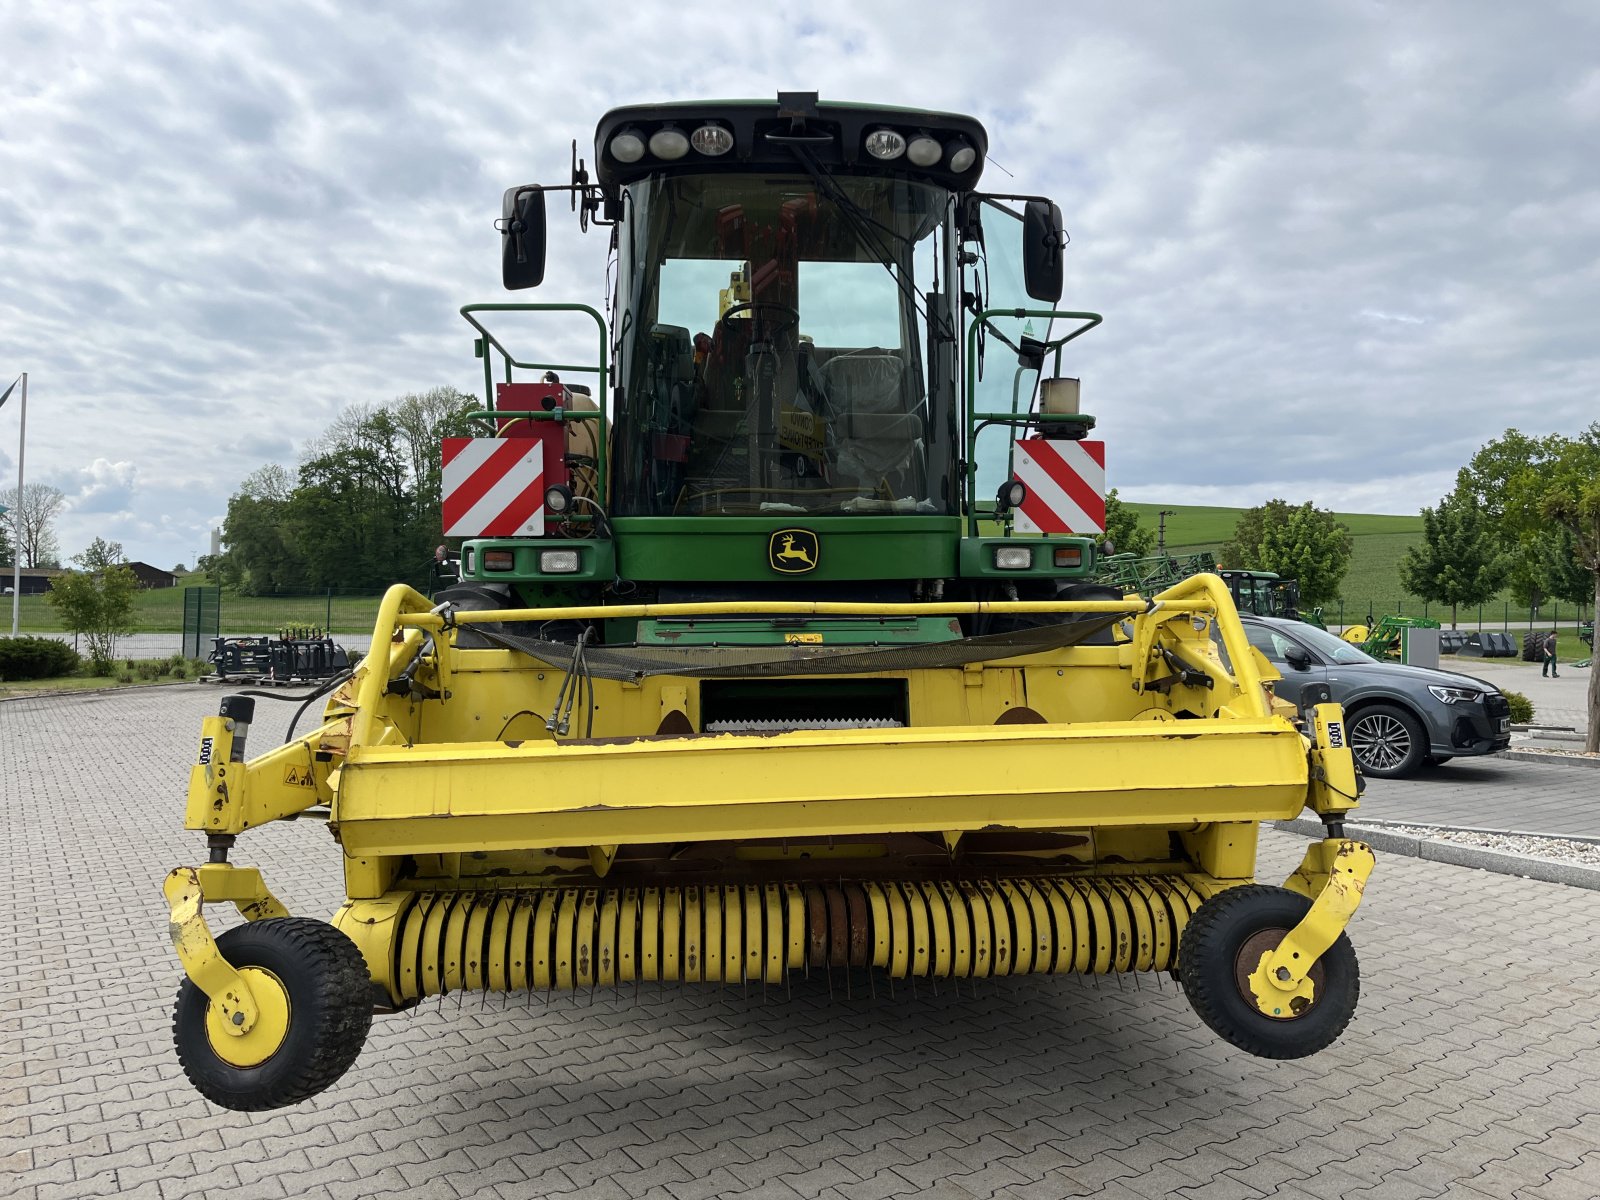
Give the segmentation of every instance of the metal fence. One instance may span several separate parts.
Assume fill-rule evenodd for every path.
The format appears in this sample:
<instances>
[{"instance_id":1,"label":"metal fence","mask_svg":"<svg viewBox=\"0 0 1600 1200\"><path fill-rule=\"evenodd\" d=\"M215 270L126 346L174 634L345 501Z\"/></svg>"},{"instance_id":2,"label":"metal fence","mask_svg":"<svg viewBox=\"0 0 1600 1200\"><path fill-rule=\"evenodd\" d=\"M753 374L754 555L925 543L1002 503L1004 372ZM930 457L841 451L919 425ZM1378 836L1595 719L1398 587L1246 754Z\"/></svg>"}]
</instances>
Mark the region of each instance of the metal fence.
<instances>
[{"instance_id":1,"label":"metal fence","mask_svg":"<svg viewBox=\"0 0 1600 1200\"><path fill-rule=\"evenodd\" d=\"M1460 627L1508 631L1514 627L1531 630L1574 626L1594 620L1590 606L1554 601L1539 607L1518 606L1507 599L1495 603L1457 607L1455 621ZM1429 617L1448 627L1451 620L1451 607L1427 603L1414 597L1400 596L1385 603L1374 604L1370 601L1348 604L1342 599L1323 606L1323 617L1330 626L1370 624L1384 616Z\"/></svg>"}]
</instances>

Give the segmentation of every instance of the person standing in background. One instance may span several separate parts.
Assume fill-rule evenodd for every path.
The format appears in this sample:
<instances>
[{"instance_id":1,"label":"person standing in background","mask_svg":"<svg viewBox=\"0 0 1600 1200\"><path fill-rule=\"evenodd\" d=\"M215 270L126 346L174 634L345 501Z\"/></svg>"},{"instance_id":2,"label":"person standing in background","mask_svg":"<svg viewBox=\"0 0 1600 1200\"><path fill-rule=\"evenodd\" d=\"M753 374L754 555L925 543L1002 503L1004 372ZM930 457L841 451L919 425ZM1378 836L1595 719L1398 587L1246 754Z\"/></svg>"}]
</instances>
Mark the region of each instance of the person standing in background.
<instances>
[{"instance_id":1,"label":"person standing in background","mask_svg":"<svg viewBox=\"0 0 1600 1200\"><path fill-rule=\"evenodd\" d=\"M1558 671L1557 653L1558 639L1557 634L1553 629L1545 638L1543 642L1543 658L1541 675L1555 678L1559 678Z\"/></svg>"}]
</instances>

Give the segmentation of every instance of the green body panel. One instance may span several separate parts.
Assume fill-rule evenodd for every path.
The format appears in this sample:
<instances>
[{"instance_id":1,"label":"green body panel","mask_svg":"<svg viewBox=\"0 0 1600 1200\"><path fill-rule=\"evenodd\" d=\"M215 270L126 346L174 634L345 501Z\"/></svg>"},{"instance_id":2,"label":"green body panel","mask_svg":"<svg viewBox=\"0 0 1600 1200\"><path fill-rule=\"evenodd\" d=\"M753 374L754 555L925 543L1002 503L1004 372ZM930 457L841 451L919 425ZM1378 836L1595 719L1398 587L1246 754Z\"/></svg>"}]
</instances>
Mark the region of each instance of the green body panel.
<instances>
[{"instance_id":1,"label":"green body panel","mask_svg":"<svg viewBox=\"0 0 1600 1200\"><path fill-rule=\"evenodd\" d=\"M668 645L778 645L789 644L866 645L919 644L956 640L963 636L959 620L946 616L902 618L845 618L833 617L753 619L712 618L638 621L636 640L641 643Z\"/></svg>"},{"instance_id":2,"label":"green body panel","mask_svg":"<svg viewBox=\"0 0 1600 1200\"><path fill-rule=\"evenodd\" d=\"M958 559L961 578L1006 579L1030 578L1075 579L1092 578L1096 570L1094 541L1090 538L1074 537L1012 537L962 538ZM994 566L994 549L1001 547L1028 547L1034 550L1032 566L1026 569L1002 569ZM1054 566L1054 550L1066 546L1077 546L1080 550L1080 563L1076 566L1058 568Z\"/></svg>"},{"instance_id":3,"label":"green body panel","mask_svg":"<svg viewBox=\"0 0 1600 1200\"><path fill-rule=\"evenodd\" d=\"M621 578L639 581L731 582L799 582L949 578L956 574L960 518L951 516L809 516L805 514L776 514L762 517L651 517L615 518L611 523L616 537ZM814 570L782 572L769 565L768 551L772 536L786 529L815 533L819 552Z\"/></svg>"},{"instance_id":4,"label":"green body panel","mask_svg":"<svg viewBox=\"0 0 1600 1200\"><path fill-rule=\"evenodd\" d=\"M558 585L597 580L608 584L616 575L614 543L600 539L557 538L549 539L506 538L471 539L465 546L461 579L466 582L507 583L536 582ZM579 553L580 569L577 573L545 574L539 570L540 553L548 550L575 550ZM483 553L490 550L511 550L514 556L514 567L509 570L487 570L483 568Z\"/></svg>"}]
</instances>

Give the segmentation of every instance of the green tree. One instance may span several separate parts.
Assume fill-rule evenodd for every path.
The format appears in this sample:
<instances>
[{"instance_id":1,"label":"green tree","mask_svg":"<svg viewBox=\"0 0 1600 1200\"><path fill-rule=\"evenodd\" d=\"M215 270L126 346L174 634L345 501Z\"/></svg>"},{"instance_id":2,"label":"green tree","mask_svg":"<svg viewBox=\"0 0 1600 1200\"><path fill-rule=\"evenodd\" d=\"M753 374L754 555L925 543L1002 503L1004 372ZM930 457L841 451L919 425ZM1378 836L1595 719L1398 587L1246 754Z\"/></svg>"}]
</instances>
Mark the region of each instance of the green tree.
<instances>
[{"instance_id":1,"label":"green tree","mask_svg":"<svg viewBox=\"0 0 1600 1200\"><path fill-rule=\"evenodd\" d=\"M1353 550L1353 540L1347 526L1335 520L1330 510L1318 509L1309 501L1297 506L1275 498L1264 505L1246 510L1238 521L1233 539L1224 545L1220 553L1221 563L1229 567L1267 571L1298 581L1302 604L1307 607L1324 604L1336 598Z\"/></svg>"},{"instance_id":2,"label":"green tree","mask_svg":"<svg viewBox=\"0 0 1600 1200\"><path fill-rule=\"evenodd\" d=\"M1509 557L1508 585L1513 597L1519 604L1542 609L1550 600L1567 601L1575 606L1590 602L1591 576L1578 561L1572 533L1566 527L1557 525L1530 534L1514 545Z\"/></svg>"},{"instance_id":3,"label":"green tree","mask_svg":"<svg viewBox=\"0 0 1600 1200\"><path fill-rule=\"evenodd\" d=\"M401 397L392 407L403 453L410 472L413 507L413 522L426 557L442 539L442 438L471 436L474 431L465 415L481 406L476 398L452 388L444 387Z\"/></svg>"},{"instance_id":4,"label":"green tree","mask_svg":"<svg viewBox=\"0 0 1600 1200\"><path fill-rule=\"evenodd\" d=\"M1505 521L1523 542L1558 528L1571 535L1573 556L1578 565L1589 574L1591 602L1600 610L1600 422L1596 422L1574 439L1558 434L1539 439L1532 447L1527 462L1511 471L1505 486ZM1588 753L1600 753L1600 669L1591 669L1588 687L1588 725L1585 748ZM1518 433L1513 429L1484 450L1503 444Z\"/></svg>"},{"instance_id":5,"label":"green tree","mask_svg":"<svg viewBox=\"0 0 1600 1200\"><path fill-rule=\"evenodd\" d=\"M248 595L303 590L306 586L304 559L294 544L288 525L288 506L294 492L293 475L279 464L267 464L245 478L238 493L230 498L222 535L227 548L220 556L206 556L211 581Z\"/></svg>"},{"instance_id":6,"label":"green tree","mask_svg":"<svg viewBox=\"0 0 1600 1200\"><path fill-rule=\"evenodd\" d=\"M1509 489L1513 478L1528 468L1541 454L1539 441L1512 428L1499 438L1487 443L1475 453L1467 466L1458 472L1456 493L1473 498L1491 525L1497 526L1508 547L1517 541L1516 531L1505 524L1509 499Z\"/></svg>"},{"instance_id":7,"label":"green tree","mask_svg":"<svg viewBox=\"0 0 1600 1200\"><path fill-rule=\"evenodd\" d=\"M401 397L388 405L358 404L346 407L308 447L297 475L275 464L264 467L249 476L230 500L223 532L228 549L220 556L202 556L200 564L213 582L253 595L327 588L380 589L397 580L421 581L441 536L441 438L472 434L465 414L479 405L475 398L447 387Z\"/></svg>"},{"instance_id":8,"label":"green tree","mask_svg":"<svg viewBox=\"0 0 1600 1200\"><path fill-rule=\"evenodd\" d=\"M381 588L397 579L416 576L429 529L417 530L404 440L392 410L383 407L353 406L345 410L315 447L316 453L301 466L298 483L285 514L292 539L305 558L307 578L313 587Z\"/></svg>"},{"instance_id":9,"label":"green tree","mask_svg":"<svg viewBox=\"0 0 1600 1200\"><path fill-rule=\"evenodd\" d=\"M89 651L93 671L97 675L110 675L118 638L132 631L133 601L138 585L135 575L126 565L121 544L97 537L85 551L73 559L79 570L57 578L45 596L65 628L84 637Z\"/></svg>"},{"instance_id":10,"label":"green tree","mask_svg":"<svg viewBox=\"0 0 1600 1200\"><path fill-rule=\"evenodd\" d=\"M1112 488L1106 496L1105 538L1113 544L1115 553L1132 553L1142 557L1154 553L1156 534L1142 523L1139 513L1119 500L1117 489Z\"/></svg>"},{"instance_id":11,"label":"green tree","mask_svg":"<svg viewBox=\"0 0 1600 1200\"><path fill-rule=\"evenodd\" d=\"M1440 500L1438 507L1421 509L1424 526L1422 543L1409 549L1400 563L1401 582L1411 594L1434 603L1450 605L1452 629L1456 625L1458 605L1477 605L1495 596L1505 581L1508 565L1498 529L1485 515L1481 502L1470 488L1459 488Z\"/></svg>"}]
</instances>

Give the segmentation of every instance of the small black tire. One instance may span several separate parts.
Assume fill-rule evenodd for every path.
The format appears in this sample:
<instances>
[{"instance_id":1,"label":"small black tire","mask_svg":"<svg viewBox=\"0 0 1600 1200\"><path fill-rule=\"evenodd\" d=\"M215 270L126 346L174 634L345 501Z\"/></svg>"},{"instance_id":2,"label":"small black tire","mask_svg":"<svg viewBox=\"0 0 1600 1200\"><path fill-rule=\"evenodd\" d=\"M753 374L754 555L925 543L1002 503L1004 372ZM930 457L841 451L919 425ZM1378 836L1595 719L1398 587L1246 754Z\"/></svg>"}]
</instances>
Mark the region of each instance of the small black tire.
<instances>
[{"instance_id":1,"label":"small black tire","mask_svg":"<svg viewBox=\"0 0 1600 1200\"><path fill-rule=\"evenodd\" d=\"M1347 720L1347 730L1353 754L1364 775L1380 778L1398 778L1412 774L1421 766L1428 753L1428 743L1422 725L1412 713L1396 705L1375 704L1364 707Z\"/></svg>"},{"instance_id":2,"label":"small black tire","mask_svg":"<svg viewBox=\"0 0 1600 1200\"><path fill-rule=\"evenodd\" d=\"M1325 1049L1343 1033L1353 1015L1359 996L1359 967L1352 944L1343 932L1310 972L1316 989L1312 1002L1298 1014L1275 1017L1259 1011L1242 980L1258 964L1263 948L1272 949L1310 910L1311 900L1285 888L1245 884L1206 899L1185 929L1180 946L1179 979L1193 1009L1203 1022L1227 1042L1257 1057L1272 1059L1301 1059Z\"/></svg>"},{"instance_id":3,"label":"small black tire","mask_svg":"<svg viewBox=\"0 0 1600 1200\"><path fill-rule=\"evenodd\" d=\"M359 949L335 927L315 919L291 917L259 920L227 930L216 940L223 957L250 980L265 982L257 1001L265 1011L275 1004L283 1017L281 1037L267 1032L260 1062L230 1062L225 1055L247 1060L251 1054L208 1028L211 1000L187 977L180 986L174 1009L174 1042L180 1063L191 1084L212 1103L237 1111L260 1111L297 1104L321 1092L339 1079L358 1057L372 1022L371 978ZM265 1019L256 1028L266 1030Z\"/></svg>"}]
</instances>

